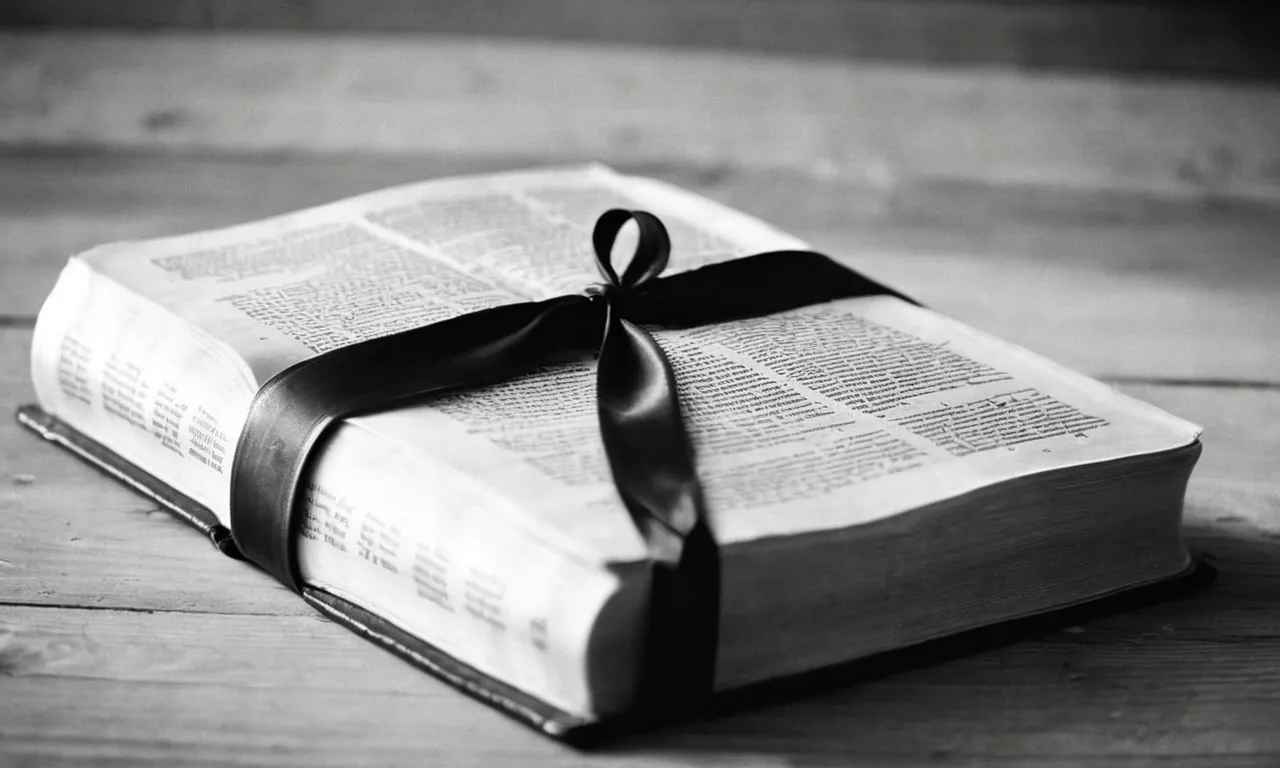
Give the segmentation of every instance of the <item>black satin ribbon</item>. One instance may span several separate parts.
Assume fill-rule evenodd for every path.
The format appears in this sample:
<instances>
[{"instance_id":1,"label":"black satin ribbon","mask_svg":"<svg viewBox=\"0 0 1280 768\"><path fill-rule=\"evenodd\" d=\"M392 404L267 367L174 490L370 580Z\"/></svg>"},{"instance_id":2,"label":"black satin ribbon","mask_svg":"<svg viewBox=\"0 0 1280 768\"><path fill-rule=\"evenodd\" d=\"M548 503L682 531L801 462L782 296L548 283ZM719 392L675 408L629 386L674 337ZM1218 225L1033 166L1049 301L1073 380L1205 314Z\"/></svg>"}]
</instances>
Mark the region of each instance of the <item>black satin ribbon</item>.
<instances>
[{"instance_id":1,"label":"black satin ribbon","mask_svg":"<svg viewBox=\"0 0 1280 768\"><path fill-rule=\"evenodd\" d=\"M647 212L613 209L599 217L592 238L602 282L584 294L496 307L333 350L293 365L267 381L255 396L234 455L231 478L231 530L240 552L293 590L302 590L295 555L296 514L309 459L334 423L351 416L392 408L440 391L501 381L572 357L598 351L597 392L600 429L615 485L636 529L646 542L652 566L652 588L639 706L674 716L702 707L713 690L719 615L720 573L718 549L707 520L692 447L682 419L672 367L653 337L640 326L687 327L759 316L841 298L880 294L908 298L810 251L773 251L660 278L670 256L670 240L661 220ZM631 220L640 233L633 258L619 277L611 259L618 231Z\"/></svg>"}]
</instances>

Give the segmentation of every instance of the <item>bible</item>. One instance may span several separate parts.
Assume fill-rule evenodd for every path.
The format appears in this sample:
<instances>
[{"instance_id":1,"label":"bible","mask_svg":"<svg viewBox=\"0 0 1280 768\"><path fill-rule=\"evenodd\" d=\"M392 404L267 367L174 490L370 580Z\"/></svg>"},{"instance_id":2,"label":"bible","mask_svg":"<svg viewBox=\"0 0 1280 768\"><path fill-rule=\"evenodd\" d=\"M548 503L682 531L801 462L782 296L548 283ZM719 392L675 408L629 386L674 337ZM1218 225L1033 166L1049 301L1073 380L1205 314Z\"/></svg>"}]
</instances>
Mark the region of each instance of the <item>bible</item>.
<instances>
[{"instance_id":1,"label":"bible","mask_svg":"<svg viewBox=\"0 0 1280 768\"><path fill-rule=\"evenodd\" d=\"M1025 622L1183 583L1196 567L1179 531L1186 484L1201 449L1198 427L1100 383L888 292L827 300L726 322L648 328L670 363L720 564L712 686L724 695L868 660L898 659L997 627L1012 637ZM662 182L587 166L444 179L393 188L258 222L189 235L100 246L70 259L38 316L31 369L39 403L18 412L24 424L138 489L205 533L228 555L238 551L231 507L232 465L256 395L273 376L317 355L487 309L578 293L596 282L592 229L605 210L650 211L664 224L671 246L668 274L691 273L761 252L803 249L805 244L755 218ZM488 379L342 419L307 459L288 530L302 595L321 612L452 684L553 735L570 736L625 718L638 707L652 594L653 560L619 497L601 435L592 355L577 353L507 378ZM628 224L611 250L624 258L642 236Z\"/></svg>"}]
</instances>

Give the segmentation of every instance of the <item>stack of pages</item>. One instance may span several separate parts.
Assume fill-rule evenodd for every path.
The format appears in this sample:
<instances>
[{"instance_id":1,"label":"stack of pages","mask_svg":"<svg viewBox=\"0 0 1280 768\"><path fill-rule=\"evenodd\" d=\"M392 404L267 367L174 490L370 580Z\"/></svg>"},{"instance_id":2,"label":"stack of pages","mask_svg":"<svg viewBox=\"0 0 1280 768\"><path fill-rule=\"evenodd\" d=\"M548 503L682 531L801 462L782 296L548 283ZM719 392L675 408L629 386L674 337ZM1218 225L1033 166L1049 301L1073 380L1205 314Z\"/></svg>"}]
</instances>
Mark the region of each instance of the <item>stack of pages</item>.
<instances>
[{"instance_id":1,"label":"stack of pages","mask_svg":"<svg viewBox=\"0 0 1280 768\"><path fill-rule=\"evenodd\" d=\"M819 304L748 320L677 330L653 329L673 366L723 567L716 689L734 689L1081 603L1180 576L1192 565L1179 533L1185 485L1199 452L1197 427L1038 356L897 297L871 296ZM275 373L316 353L488 307L577 292L596 281L590 231L600 213L615 207L652 211L666 223L673 245L669 273L803 243L757 220L668 185L595 166L443 180L392 189L252 224L172 238L105 245L71 259L38 318L32 370L40 408L24 413L29 426L108 465L208 530L226 532L232 453L256 390ZM594 361L588 358L341 423L309 471L296 548L307 591L381 623L393 649L439 673L438 657L465 671L472 694L496 689L572 725L608 718L633 706L651 576L647 552L618 497L604 456L595 409Z\"/></svg>"}]
</instances>

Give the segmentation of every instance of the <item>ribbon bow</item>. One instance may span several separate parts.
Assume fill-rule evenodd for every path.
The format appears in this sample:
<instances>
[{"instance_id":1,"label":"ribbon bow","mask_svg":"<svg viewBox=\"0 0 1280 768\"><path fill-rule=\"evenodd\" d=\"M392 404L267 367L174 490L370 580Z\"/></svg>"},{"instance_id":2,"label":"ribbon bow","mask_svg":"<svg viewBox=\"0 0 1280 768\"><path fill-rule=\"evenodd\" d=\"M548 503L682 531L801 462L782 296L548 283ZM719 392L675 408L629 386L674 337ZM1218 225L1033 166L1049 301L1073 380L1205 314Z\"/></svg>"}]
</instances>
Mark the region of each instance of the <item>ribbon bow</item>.
<instances>
[{"instance_id":1,"label":"ribbon bow","mask_svg":"<svg viewBox=\"0 0 1280 768\"><path fill-rule=\"evenodd\" d=\"M309 458L330 427L345 417L393 407L438 391L501 381L572 356L598 350L597 393L601 434L615 485L634 524L647 545L653 568L648 627L639 694L639 708L663 716L678 716L701 707L713 691L719 612L720 572L718 549L707 520L692 447L680 413L673 372L659 345L642 326L686 327L765 315L810 304L862 295L885 294L911 300L812 251L775 251L728 261L663 278L671 244L662 221L648 212L611 209L598 218L592 237L597 267L605 281L581 294L495 307L329 351L291 366L266 382L254 398L233 459L231 478L231 530L240 552L296 592L302 589L294 551L296 506ZM634 256L619 278L611 260L617 234L628 221L636 221L639 235Z\"/></svg>"}]
</instances>

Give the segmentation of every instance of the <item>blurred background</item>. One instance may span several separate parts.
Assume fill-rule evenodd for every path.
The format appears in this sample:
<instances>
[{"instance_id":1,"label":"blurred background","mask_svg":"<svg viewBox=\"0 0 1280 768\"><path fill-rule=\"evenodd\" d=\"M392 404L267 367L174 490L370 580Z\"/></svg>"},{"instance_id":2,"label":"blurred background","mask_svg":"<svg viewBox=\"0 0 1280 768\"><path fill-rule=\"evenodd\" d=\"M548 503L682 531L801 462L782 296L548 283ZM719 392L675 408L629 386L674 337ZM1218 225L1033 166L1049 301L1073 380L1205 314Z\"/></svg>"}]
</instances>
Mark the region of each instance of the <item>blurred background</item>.
<instances>
[{"instance_id":1,"label":"blurred background","mask_svg":"<svg viewBox=\"0 0 1280 768\"><path fill-rule=\"evenodd\" d=\"M1257 352L1236 340L1271 324L1280 272L1273 252L1280 233L1273 207L1280 195L1280 48L1267 4L1117 0L272 0L0 0L0 221L7 241L25 244L0 295L8 314L30 316L67 255L101 242L170 234L246 221L398 183L458 173L588 161L664 178L760 216L946 312L1089 372L1136 376L1156 363L1169 375L1257 376ZM1047 295L1070 293L1070 331L1042 320ZM1211 363L1177 354L1186 338L1223 338ZM1133 341L1099 351L1098 333ZM1148 317L1157 315L1165 333L1153 335Z\"/></svg>"},{"instance_id":2,"label":"blurred background","mask_svg":"<svg viewBox=\"0 0 1280 768\"><path fill-rule=\"evenodd\" d=\"M1268 88L1280 74L1280 52L1267 4L1118 0L506 0L3 0L0 22L7 30L0 59L0 141L9 144L175 147L283 152L429 153L548 161L598 159L613 163L767 167L857 178L883 185L920 178L1042 183L1270 196L1280 175L1270 141L1278 122L1274 98L1251 101L1252 90L1210 93L1177 87L1191 81Z\"/></svg>"},{"instance_id":3,"label":"blurred background","mask_svg":"<svg viewBox=\"0 0 1280 768\"><path fill-rule=\"evenodd\" d=\"M683 47L941 63L1009 65L1020 68L1064 68L1270 79L1280 72L1271 14L1264 4L1202 0L728 0L551 0L533 3L516 0L179 0L8 0L0 6L0 22L13 27L107 27L145 29L252 29L312 32L368 31L505 37L614 44L653 44Z\"/></svg>"}]
</instances>

